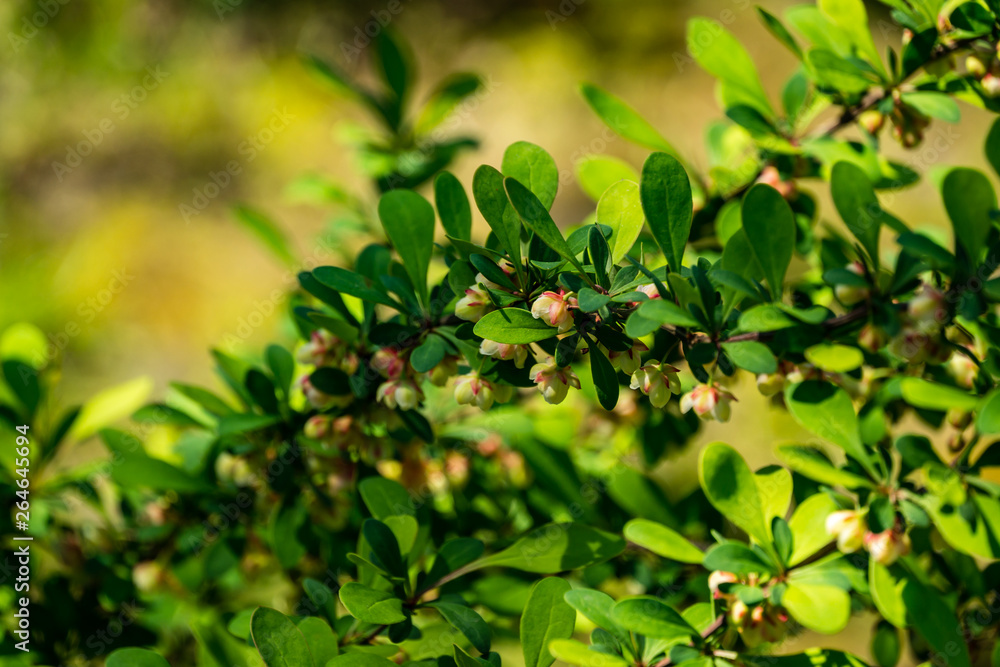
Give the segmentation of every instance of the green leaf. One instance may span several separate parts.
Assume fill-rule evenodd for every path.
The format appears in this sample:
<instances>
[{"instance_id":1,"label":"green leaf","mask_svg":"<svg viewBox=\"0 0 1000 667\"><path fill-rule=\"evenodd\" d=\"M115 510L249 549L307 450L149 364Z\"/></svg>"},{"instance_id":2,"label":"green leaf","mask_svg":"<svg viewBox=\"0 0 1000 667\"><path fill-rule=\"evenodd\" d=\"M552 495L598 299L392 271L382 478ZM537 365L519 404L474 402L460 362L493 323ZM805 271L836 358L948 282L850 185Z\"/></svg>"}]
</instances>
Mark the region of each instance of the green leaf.
<instances>
[{"instance_id":1,"label":"green leaf","mask_svg":"<svg viewBox=\"0 0 1000 667\"><path fill-rule=\"evenodd\" d=\"M627 180L638 183L639 175L633 167L621 159L604 155L589 155L576 162L576 177L579 184L584 193L595 201L599 201L605 192L612 186L622 180Z\"/></svg>"},{"instance_id":2,"label":"green leaf","mask_svg":"<svg viewBox=\"0 0 1000 667\"><path fill-rule=\"evenodd\" d=\"M394 666L399 667L396 663L384 657L375 654L358 651L343 652L327 662L325 667L390 667Z\"/></svg>"},{"instance_id":3,"label":"green leaf","mask_svg":"<svg viewBox=\"0 0 1000 667\"><path fill-rule=\"evenodd\" d=\"M818 482L832 486L842 486L849 489L871 487L871 482L851 472L836 467L817 450L811 447L792 445L779 445L776 450L778 456L789 468Z\"/></svg>"},{"instance_id":4,"label":"green leaf","mask_svg":"<svg viewBox=\"0 0 1000 667\"><path fill-rule=\"evenodd\" d=\"M950 409L969 410L975 409L980 401L978 397L963 390L946 385L937 384L921 378L903 378L900 382L900 390L904 400L915 407L932 410L945 411Z\"/></svg>"},{"instance_id":5,"label":"green leaf","mask_svg":"<svg viewBox=\"0 0 1000 667\"><path fill-rule=\"evenodd\" d=\"M464 635L481 654L486 655L490 652L491 634L490 628L480 615L468 606L444 601L434 601L427 605L440 612L447 622Z\"/></svg>"},{"instance_id":6,"label":"green leaf","mask_svg":"<svg viewBox=\"0 0 1000 667\"><path fill-rule=\"evenodd\" d=\"M1000 117L992 123L986 139L984 148L987 159L996 174L1000 176Z\"/></svg>"},{"instance_id":7,"label":"green leaf","mask_svg":"<svg viewBox=\"0 0 1000 667\"><path fill-rule=\"evenodd\" d=\"M708 570L719 570L733 573L739 576L751 574L761 574L773 572L773 567L769 565L754 551L742 543L734 542L727 542L714 545L706 552L702 565Z\"/></svg>"},{"instance_id":8,"label":"green leaf","mask_svg":"<svg viewBox=\"0 0 1000 667\"><path fill-rule=\"evenodd\" d=\"M790 583L782 596L782 604L793 618L806 628L822 634L837 634L845 628L850 618L850 598L847 592L835 586L824 584L798 583Z\"/></svg>"},{"instance_id":9,"label":"green leaf","mask_svg":"<svg viewBox=\"0 0 1000 667\"><path fill-rule=\"evenodd\" d=\"M877 48L868 27L868 19L863 0L820 0L818 4L821 12L835 25L847 35L861 56L885 78L886 74Z\"/></svg>"},{"instance_id":10,"label":"green leaf","mask_svg":"<svg viewBox=\"0 0 1000 667\"><path fill-rule=\"evenodd\" d=\"M625 542L619 536L578 523L551 523L536 529L522 537L509 547L499 552L476 561L476 569L495 566L512 568L527 572L550 574L576 569L613 558L624 550Z\"/></svg>"},{"instance_id":11,"label":"green leaf","mask_svg":"<svg viewBox=\"0 0 1000 667\"><path fill-rule=\"evenodd\" d=\"M571 638L575 629L576 613L563 597L570 589L569 583L557 576L540 579L532 588L520 620L520 637L525 667L549 667L555 660L547 648L551 640Z\"/></svg>"},{"instance_id":12,"label":"green leaf","mask_svg":"<svg viewBox=\"0 0 1000 667\"><path fill-rule=\"evenodd\" d=\"M597 223L609 226L612 230L609 242L611 249L611 259L613 264L618 264L633 246L645 223L640 193L640 186L635 182L628 180L621 180L610 186L600 197L596 212Z\"/></svg>"},{"instance_id":13,"label":"green leaf","mask_svg":"<svg viewBox=\"0 0 1000 667\"><path fill-rule=\"evenodd\" d=\"M146 488L154 490L167 491L171 490L179 493L204 492L208 489L205 482L160 459L150 457L146 452L140 440L134 435L111 429L102 429L98 434L114 457L110 470L112 479L125 488Z\"/></svg>"},{"instance_id":14,"label":"green leaf","mask_svg":"<svg viewBox=\"0 0 1000 667\"><path fill-rule=\"evenodd\" d=\"M236 206L233 212L236 220L249 230L280 260L286 264L290 265L295 263L295 256L285 235L279 228L275 222L259 211L246 206Z\"/></svg>"},{"instance_id":15,"label":"green leaf","mask_svg":"<svg viewBox=\"0 0 1000 667\"><path fill-rule=\"evenodd\" d=\"M825 524L827 516L838 509L836 503L825 493L817 493L805 499L797 506L788 522L792 534L793 546L792 552L787 561L788 565L794 566L811 556L832 541L826 530Z\"/></svg>"},{"instance_id":16,"label":"green leaf","mask_svg":"<svg viewBox=\"0 0 1000 667\"><path fill-rule=\"evenodd\" d=\"M618 602L611 610L611 617L617 624L626 629L651 638L670 640L695 636L697 632L678 612L661 600L651 596L639 596Z\"/></svg>"},{"instance_id":17,"label":"green leaf","mask_svg":"<svg viewBox=\"0 0 1000 667\"><path fill-rule=\"evenodd\" d=\"M816 435L839 446L849 455L863 465L869 473L875 475L875 467L866 448L861 441L858 420L850 398L844 390L825 382L811 380L786 387L785 394L786 403L791 414L802 426Z\"/></svg>"},{"instance_id":18,"label":"green leaf","mask_svg":"<svg viewBox=\"0 0 1000 667\"><path fill-rule=\"evenodd\" d=\"M754 475L762 505L761 509L764 517L765 526L771 527L773 518L779 517L785 518L791 503L793 484L791 474L788 470L778 466L770 466L759 471Z\"/></svg>"},{"instance_id":19,"label":"green leaf","mask_svg":"<svg viewBox=\"0 0 1000 667\"><path fill-rule=\"evenodd\" d=\"M976 427L979 432L983 434L993 434L1000 433L1000 391L993 391L984 398L978 412L976 420Z\"/></svg>"},{"instance_id":20,"label":"green leaf","mask_svg":"<svg viewBox=\"0 0 1000 667\"><path fill-rule=\"evenodd\" d=\"M869 584L871 595L876 607L883 617L893 625L899 628L906 628L906 605L903 598L903 589L906 584L906 579L894 576L894 572L898 567L891 568L877 562L874 558L869 558Z\"/></svg>"},{"instance_id":21,"label":"green leaf","mask_svg":"<svg viewBox=\"0 0 1000 667\"><path fill-rule=\"evenodd\" d=\"M796 233L793 213L788 204L773 187L763 184L757 184L750 188L743 200L741 210L743 228L754 255L761 267L770 288L773 301L780 301L785 275L792 258Z\"/></svg>"},{"instance_id":22,"label":"green leaf","mask_svg":"<svg viewBox=\"0 0 1000 667\"><path fill-rule=\"evenodd\" d=\"M391 516L397 515L416 516L416 502L401 484L397 482L381 477L375 476L363 479L358 485L358 489L364 503L370 513L377 519L384 521Z\"/></svg>"},{"instance_id":23,"label":"green leaf","mask_svg":"<svg viewBox=\"0 0 1000 667\"><path fill-rule=\"evenodd\" d=\"M292 381L294 376L295 364L294 358L288 350L279 345L269 345L266 351L266 360L269 368L274 378L275 386L281 390L283 396L288 397Z\"/></svg>"},{"instance_id":24,"label":"green leaf","mask_svg":"<svg viewBox=\"0 0 1000 667\"><path fill-rule=\"evenodd\" d=\"M378 205L378 214L387 236L398 253L406 271L422 303L428 305L427 275L434 242L435 213L430 203L420 195L410 190L398 189L389 191L382 196Z\"/></svg>"},{"instance_id":25,"label":"green leaf","mask_svg":"<svg viewBox=\"0 0 1000 667\"><path fill-rule=\"evenodd\" d=\"M517 308L506 308L489 312L474 325L474 333L482 338L505 344L527 344L547 339L558 334L558 329L550 326L541 319L535 319L529 311Z\"/></svg>"},{"instance_id":26,"label":"green leaf","mask_svg":"<svg viewBox=\"0 0 1000 667\"><path fill-rule=\"evenodd\" d=\"M571 639L556 639L549 643L549 650L554 657L563 662L581 667L626 667L631 664L623 658L617 655L592 650L581 642Z\"/></svg>"},{"instance_id":27,"label":"green leaf","mask_svg":"<svg viewBox=\"0 0 1000 667\"><path fill-rule=\"evenodd\" d=\"M663 299L652 299L641 303L636 313L643 318L659 325L667 325L690 328L701 326L690 312L683 309L674 302Z\"/></svg>"},{"instance_id":28,"label":"green leaf","mask_svg":"<svg viewBox=\"0 0 1000 667\"><path fill-rule=\"evenodd\" d=\"M642 209L654 238L664 254L672 271L680 272L682 259L691 229L693 210L691 187L687 174L679 161L667 153L652 153L643 165L640 183L640 194Z\"/></svg>"},{"instance_id":29,"label":"green leaf","mask_svg":"<svg viewBox=\"0 0 1000 667\"><path fill-rule=\"evenodd\" d=\"M863 353L857 348L839 344L823 343L808 347L804 353L807 360L816 367L824 371L836 373L844 373L860 368L864 361Z\"/></svg>"},{"instance_id":30,"label":"green leaf","mask_svg":"<svg viewBox=\"0 0 1000 667\"><path fill-rule=\"evenodd\" d=\"M482 165L476 171L473 178L473 195L478 208L503 248L508 254L516 268L521 266L520 235L521 225L516 212L510 203L504 187L504 176L492 166Z\"/></svg>"},{"instance_id":31,"label":"green leaf","mask_svg":"<svg viewBox=\"0 0 1000 667\"><path fill-rule=\"evenodd\" d=\"M687 43L689 53L703 68L722 82L724 87L723 94L728 107L744 104L755 109L767 118L774 118L775 115L762 85L754 63L745 49L719 22L700 17L696 17L689 20L687 28Z\"/></svg>"},{"instance_id":32,"label":"green leaf","mask_svg":"<svg viewBox=\"0 0 1000 667\"><path fill-rule=\"evenodd\" d=\"M313 606L315 611L321 612L326 619L332 626L336 624L337 618L337 597L327 585L317 580L310 578L306 578L303 582L303 588Z\"/></svg>"},{"instance_id":33,"label":"green leaf","mask_svg":"<svg viewBox=\"0 0 1000 667\"><path fill-rule=\"evenodd\" d=\"M372 552L373 562L392 575L399 577L406 577L407 569L404 563L399 544L395 536L387 525L376 519L366 519L362 525L362 533Z\"/></svg>"},{"instance_id":34,"label":"green leaf","mask_svg":"<svg viewBox=\"0 0 1000 667\"><path fill-rule=\"evenodd\" d=\"M870 180L864 170L851 162L841 161L833 165L830 179L831 195L840 216L850 231L861 243L876 268L879 266L879 237L881 226L888 214L881 208Z\"/></svg>"},{"instance_id":35,"label":"green leaf","mask_svg":"<svg viewBox=\"0 0 1000 667\"><path fill-rule=\"evenodd\" d=\"M596 344L592 344L590 348L590 357L592 376L597 394L602 407L606 410L613 410L617 404L620 390L618 379L618 374L608 358L598 349Z\"/></svg>"},{"instance_id":36,"label":"green leaf","mask_svg":"<svg viewBox=\"0 0 1000 667\"><path fill-rule=\"evenodd\" d=\"M406 620L406 616L402 610L402 601L388 592L375 590L357 582L350 582L341 587L339 594L340 600L351 615L361 621L368 623L391 625Z\"/></svg>"},{"instance_id":37,"label":"green leaf","mask_svg":"<svg viewBox=\"0 0 1000 667\"><path fill-rule=\"evenodd\" d=\"M772 373L777 370L777 360L769 348L765 344L755 341L742 341L738 342L721 343L723 348L730 359L736 366L755 374Z\"/></svg>"},{"instance_id":38,"label":"green leaf","mask_svg":"<svg viewBox=\"0 0 1000 667\"><path fill-rule=\"evenodd\" d=\"M941 185L943 200L954 230L956 244L961 246L972 261L977 263L984 254L987 236L992 225L990 214L997 209L997 201L992 185L983 173L975 169L958 167L950 170Z\"/></svg>"},{"instance_id":39,"label":"green leaf","mask_svg":"<svg viewBox=\"0 0 1000 667\"><path fill-rule=\"evenodd\" d=\"M126 418L129 414L138 409L148 400L153 388L153 379L144 376L136 378L100 391L93 395L82 407L69 432L70 437L76 440L82 440L92 435L101 429Z\"/></svg>"},{"instance_id":40,"label":"green leaf","mask_svg":"<svg viewBox=\"0 0 1000 667\"><path fill-rule=\"evenodd\" d=\"M260 607L255 610L251 619L251 634L253 642L267 667L312 667L315 663L304 635L287 616L273 609Z\"/></svg>"},{"instance_id":41,"label":"green leaf","mask_svg":"<svg viewBox=\"0 0 1000 667\"><path fill-rule=\"evenodd\" d=\"M302 619L297 623L297 627L303 634L316 665L324 666L331 660L339 655L339 649L338 638L328 623L317 617L307 617Z\"/></svg>"},{"instance_id":42,"label":"green leaf","mask_svg":"<svg viewBox=\"0 0 1000 667\"><path fill-rule=\"evenodd\" d=\"M754 475L743 459L735 449L721 442L708 444L702 451L699 461L699 478L703 489L710 503L726 518L762 544L769 542L769 533L761 510L762 505Z\"/></svg>"},{"instance_id":43,"label":"green leaf","mask_svg":"<svg viewBox=\"0 0 1000 667\"><path fill-rule=\"evenodd\" d=\"M586 312L593 312L608 304L612 298L605 294L601 294L590 288L584 287L578 293L578 305L581 311Z\"/></svg>"},{"instance_id":44,"label":"green leaf","mask_svg":"<svg viewBox=\"0 0 1000 667\"><path fill-rule=\"evenodd\" d=\"M472 215L470 201L460 181L452 173L445 171L438 174L434 181L434 188L435 202L442 225L448 236L466 241L471 240Z\"/></svg>"},{"instance_id":45,"label":"green leaf","mask_svg":"<svg viewBox=\"0 0 1000 667\"><path fill-rule=\"evenodd\" d=\"M396 41L392 31L382 31L376 40L376 52L381 75L396 99L401 100L405 97L413 75L412 70L402 44Z\"/></svg>"},{"instance_id":46,"label":"green leaf","mask_svg":"<svg viewBox=\"0 0 1000 667\"><path fill-rule=\"evenodd\" d=\"M532 192L547 210L551 208L557 192L559 177L557 165L552 157L541 147L526 141L512 143L505 151L502 162L501 171L505 177L513 178Z\"/></svg>"},{"instance_id":47,"label":"green leaf","mask_svg":"<svg viewBox=\"0 0 1000 667\"><path fill-rule=\"evenodd\" d=\"M608 594L592 589L580 588L569 591L564 594L564 600L578 612L597 626L609 631L615 631L620 629L610 616L615 602Z\"/></svg>"},{"instance_id":48,"label":"green leaf","mask_svg":"<svg viewBox=\"0 0 1000 667\"><path fill-rule=\"evenodd\" d=\"M947 94L935 91L911 91L902 93L901 97L904 102L924 115L951 123L958 123L961 118L960 108L955 100Z\"/></svg>"},{"instance_id":49,"label":"green leaf","mask_svg":"<svg viewBox=\"0 0 1000 667\"><path fill-rule=\"evenodd\" d=\"M106 667L170 667L169 663L163 657L151 650L130 647L117 649L108 655L106 662Z\"/></svg>"},{"instance_id":50,"label":"green leaf","mask_svg":"<svg viewBox=\"0 0 1000 667\"><path fill-rule=\"evenodd\" d=\"M413 349L410 356L410 363L414 370L418 372L427 372L431 370L443 360L449 351L449 345L445 339L438 335L430 334L425 339L419 346Z\"/></svg>"},{"instance_id":51,"label":"green leaf","mask_svg":"<svg viewBox=\"0 0 1000 667\"><path fill-rule=\"evenodd\" d=\"M547 245L564 259L569 262L583 275L584 270L550 216L547 209L532 191L516 180L511 178L505 178L504 184L509 200L525 225L530 229Z\"/></svg>"},{"instance_id":52,"label":"green leaf","mask_svg":"<svg viewBox=\"0 0 1000 667\"><path fill-rule=\"evenodd\" d=\"M910 576L907 581L903 590L903 597L911 624L937 654L947 657L949 667L970 667L971 662L965 637L963 635L963 625L957 618L954 611L946 604L944 596L937 591L929 588Z\"/></svg>"},{"instance_id":53,"label":"green leaf","mask_svg":"<svg viewBox=\"0 0 1000 667\"><path fill-rule=\"evenodd\" d=\"M349 295L367 301L392 307L402 311L402 306L379 287L375 286L370 280L354 272L338 267L329 266L327 267L319 267L312 272L312 276L323 285L343 294Z\"/></svg>"},{"instance_id":54,"label":"green leaf","mask_svg":"<svg viewBox=\"0 0 1000 667\"><path fill-rule=\"evenodd\" d=\"M449 76L440 82L420 111L415 124L415 134L422 135L428 133L449 117L463 100L481 89L483 82L477 74L461 72Z\"/></svg>"},{"instance_id":55,"label":"green leaf","mask_svg":"<svg viewBox=\"0 0 1000 667\"><path fill-rule=\"evenodd\" d=\"M584 83L581 87L581 93L594 112L615 132L624 138L647 148L664 151L676 155L676 150L656 129L621 99L592 84Z\"/></svg>"},{"instance_id":56,"label":"green leaf","mask_svg":"<svg viewBox=\"0 0 1000 667\"><path fill-rule=\"evenodd\" d=\"M633 519L625 525L623 533L627 540L651 551L659 556L683 563L701 563L704 558L704 553L680 534L668 527L660 523L644 519Z\"/></svg>"}]
</instances>

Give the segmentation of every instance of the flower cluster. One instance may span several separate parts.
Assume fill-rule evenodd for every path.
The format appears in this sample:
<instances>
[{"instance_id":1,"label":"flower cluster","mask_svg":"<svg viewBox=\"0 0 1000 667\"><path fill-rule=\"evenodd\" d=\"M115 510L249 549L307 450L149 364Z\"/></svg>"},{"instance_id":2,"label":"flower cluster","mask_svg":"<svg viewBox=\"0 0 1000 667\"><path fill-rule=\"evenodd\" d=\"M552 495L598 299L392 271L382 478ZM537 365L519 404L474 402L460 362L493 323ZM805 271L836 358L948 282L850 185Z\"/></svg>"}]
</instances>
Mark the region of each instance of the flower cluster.
<instances>
[{"instance_id":1,"label":"flower cluster","mask_svg":"<svg viewBox=\"0 0 1000 667\"><path fill-rule=\"evenodd\" d=\"M709 586L713 599L726 602L728 606L727 617L730 627L737 631L747 648L754 648L763 643L774 643L783 639L788 630L789 616L785 610L776 606L766 599L750 606L738 597L732 590L736 585L751 586L757 585L757 576L752 574L742 578L730 572L714 571L709 575Z\"/></svg>"},{"instance_id":2,"label":"flower cluster","mask_svg":"<svg viewBox=\"0 0 1000 667\"><path fill-rule=\"evenodd\" d=\"M864 547L875 561L883 565L891 565L900 557L909 553L911 546L910 539L900 526L895 526L876 533L869 531L864 512L852 510L842 510L831 513L827 518L825 526L828 534L836 538L838 549L844 553L853 553Z\"/></svg>"}]
</instances>

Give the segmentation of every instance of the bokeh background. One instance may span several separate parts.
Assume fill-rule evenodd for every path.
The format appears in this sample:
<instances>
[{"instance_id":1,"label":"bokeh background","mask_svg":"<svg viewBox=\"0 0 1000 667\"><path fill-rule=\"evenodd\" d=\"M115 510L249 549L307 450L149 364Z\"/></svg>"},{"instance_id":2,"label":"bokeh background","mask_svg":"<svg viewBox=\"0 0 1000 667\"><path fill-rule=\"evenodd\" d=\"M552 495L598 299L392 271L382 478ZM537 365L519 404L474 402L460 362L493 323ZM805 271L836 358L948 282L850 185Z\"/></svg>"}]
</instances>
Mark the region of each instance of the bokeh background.
<instances>
[{"instance_id":1,"label":"bokeh background","mask_svg":"<svg viewBox=\"0 0 1000 667\"><path fill-rule=\"evenodd\" d=\"M295 180L308 173L324 174L373 209L377 194L361 171L348 137L369 121L355 103L310 74L301 61L303 53L319 54L363 81L370 79L370 49L355 39L387 16L416 53L422 94L447 73L472 70L483 75L487 91L459 112L451 131L480 138L481 148L463 155L453 169L465 184L482 162L498 165L505 146L521 139L544 145L564 171L553 217L564 225L579 223L594 206L574 181L573 164L588 153L609 153L639 166L647 152L611 134L588 109L578 93L578 83L591 80L629 101L696 165L707 164L702 138L709 121L719 117L712 79L684 54L684 21L695 14L719 19L747 46L774 98L796 63L761 27L750 0L647 1L621 0L428 1L399 0L400 12L389 14L389 0L371 2L264 0L2 0L0 15L0 331L16 321L31 321L48 334L54 362L62 367L59 403L82 403L100 389L140 376L150 377L155 397L174 379L216 387L208 350L216 345L238 354L255 355L268 340L290 341L282 295L294 285L294 273L233 220L233 206L247 203L278 220L301 259L316 258L316 236L341 221L329 208L296 196ZM801 437L801 432L746 390L730 425L711 425L700 437L733 441L755 466L769 463L773 440ZM923 149L908 153L891 146L888 154L921 171L943 164L985 165L980 142L989 119L985 113L963 106L963 124L951 128L936 122ZM882 198L886 207L918 227L943 228L946 219L935 188L928 181ZM691 491L693 446L661 472L674 498ZM898 43L901 34L882 5L869 4L877 42ZM207 188L232 160L240 169L222 188ZM824 191L804 185L820 194L825 220L834 225ZM777 14L791 2L766 0L767 9Z\"/></svg>"},{"instance_id":2,"label":"bokeh background","mask_svg":"<svg viewBox=\"0 0 1000 667\"><path fill-rule=\"evenodd\" d=\"M587 108L576 90L580 81L594 81L631 102L697 165L706 163L702 139L707 122L719 116L712 79L685 56L684 21L695 13L719 19L745 43L774 96L795 65L791 56L765 33L749 0L650 1L556 0L489 2L399 0L400 12L389 15L387 0L369 2L230 0L5 0L0 11L0 330L13 321L30 320L48 333L65 371L61 389L67 402L78 402L99 388L143 374L161 391L169 380L210 381L209 347L226 343L235 352L251 352L281 334L279 308L269 308L274 290L290 287L288 270L232 219L232 205L247 202L278 220L303 258L315 255L314 238L329 222L330 210L289 197L289 184L306 172L328 175L371 205L376 200L345 137L353 124L368 122L354 102L311 75L300 61L303 53L318 53L363 80L369 76L369 48L355 49L355 38L381 16L413 45L424 91L448 72L472 70L484 76L487 92L460 110L453 132L478 136L482 149L461 156L454 169L466 184L479 163L498 164L504 147L521 138L545 146L565 171L554 215L560 223L578 223L593 207L573 180L573 163L587 153L609 153L640 165L646 151L612 135ZM985 114L963 106L963 125L931 129L947 135L949 149L895 155L918 167L941 163L979 164ZM944 212L935 190L926 184L896 194L885 204L906 219L937 226ZM875 38L896 43L901 36L881 4L870 4ZM211 199L196 199L232 159L241 171ZM766 7L779 15L785 0L771 0ZM261 134L278 117L283 130ZM255 313L251 330L241 326Z\"/></svg>"}]
</instances>

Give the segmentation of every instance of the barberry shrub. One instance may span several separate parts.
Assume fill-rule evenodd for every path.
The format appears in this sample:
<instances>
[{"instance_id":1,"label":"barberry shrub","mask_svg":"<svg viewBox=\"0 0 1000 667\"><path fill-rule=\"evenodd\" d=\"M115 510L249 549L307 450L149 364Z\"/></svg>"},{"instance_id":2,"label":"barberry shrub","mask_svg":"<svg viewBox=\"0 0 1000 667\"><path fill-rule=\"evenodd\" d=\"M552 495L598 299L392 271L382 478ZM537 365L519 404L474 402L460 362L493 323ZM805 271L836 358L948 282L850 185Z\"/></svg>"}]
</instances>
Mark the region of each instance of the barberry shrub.
<instances>
[{"instance_id":1,"label":"barberry shrub","mask_svg":"<svg viewBox=\"0 0 1000 667\"><path fill-rule=\"evenodd\" d=\"M559 225L550 214L559 184L557 165L543 148L523 141L511 145L497 166L482 165L468 187L446 171L433 180L433 203L412 189L385 187L376 209L387 241L365 247L351 267L326 266L302 273L293 318L303 340L295 351L271 345L259 364L215 354L233 400L180 384L170 404L147 407L137 418L171 424L198 465L176 467L138 451L120 431L102 434L123 464L111 471L132 505L148 507L150 489L173 495L168 511L215 517L236 489L249 500L213 535L197 523L170 537L171 551L143 564L146 590L177 580L197 599L219 602L212 580L232 573L234 561L272 557L298 605L223 607L225 626L198 624L198 663L352 667L414 666L500 667L492 638L517 636L527 667L547 667L557 660L582 667L754 665L895 665L902 660L967 667L999 663L1000 449L990 438L1000 431L997 301L998 203L989 177L975 169L939 166L935 177L952 234L912 228L879 203L922 177L912 165L890 160L879 149L888 134L906 149L920 148L934 125L959 121L960 103L996 111L998 6L995 2L887 2L904 38L883 57L875 45L862 0L827 0L786 10L783 21L761 9L763 25L801 62L774 106L744 48L717 22L696 18L687 27L690 56L716 78L726 118L708 129L710 171L699 174L650 123L613 95L589 83L581 89L588 104L618 134L654 151L638 170L617 159L591 155L576 166L580 184L596 201L595 214L582 224ZM779 466L751 469L736 444L708 443L698 454L699 493L673 507L644 473L618 461L624 450L650 467L696 434L702 420L757 420L738 406L748 373L775 409L786 410L814 441L774 443ZM581 401L597 414L558 448L564 402ZM127 647L109 655L108 666L169 664L154 651ZM822 214L813 193L828 188L840 225L816 228ZM1000 174L1000 123L985 138L985 157ZM864 614L870 637L839 637L855 614ZM807 631L812 648L789 653L781 642ZM491 230L484 239L473 237L475 209ZM637 435L642 447L615 441L616 428ZM503 458L506 478L485 466Z\"/></svg>"}]
</instances>

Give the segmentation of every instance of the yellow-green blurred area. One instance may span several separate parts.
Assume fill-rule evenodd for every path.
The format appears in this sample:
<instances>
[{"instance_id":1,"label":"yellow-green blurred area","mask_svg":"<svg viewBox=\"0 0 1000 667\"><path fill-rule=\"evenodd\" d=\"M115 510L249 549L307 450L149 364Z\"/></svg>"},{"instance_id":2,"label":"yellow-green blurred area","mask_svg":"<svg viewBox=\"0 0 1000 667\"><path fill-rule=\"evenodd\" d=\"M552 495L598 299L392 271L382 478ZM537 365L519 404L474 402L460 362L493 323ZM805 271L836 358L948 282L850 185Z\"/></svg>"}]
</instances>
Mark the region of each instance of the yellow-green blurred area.
<instances>
[{"instance_id":1,"label":"yellow-green blurred area","mask_svg":"<svg viewBox=\"0 0 1000 667\"><path fill-rule=\"evenodd\" d=\"M572 165L587 153L612 154L639 166L647 151L615 136L589 111L577 92L580 81L594 81L631 102L697 166L707 164L702 138L708 122L719 117L712 78L686 57L684 23L692 14L716 18L746 44L775 99L794 58L765 33L750 1L632 2L605 0L542 0L535 2L265 2L261 0L64 0L12 1L1 3L0 138L3 213L0 224L0 327L26 319L46 331L64 367L63 395L66 401L81 401L97 389L146 373L161 391L170 378L205 383L212 372L207 350L228 340L233 351L250 354L277 336L284 305L273 298L294 285L293 275L232 219L235 202L249 203L279 220L302 258L316 260L315 237L328 222L329 209L288 200L287 185L307 171L328 175L373 207L375 194L343 136L349 124L368 122L356 103L312 76L302 64L302 53L317 53L367 82L370 78L368 37L385 21L411 43L419 61L420 96L448 72L476 71L486 80L485 90L450 123L451 132L479 137L482 149L462 154L454 169L466 185L479 163L497 164L507 144L524 139L545 146L564 172L554 214L560 225L580 222L593 208L574 181ZM924 147L910 154L889 148L890 155L922 170L936 164L980 164L986 114L965 106L961 126L935 124ZM934 189L927 183L885 197L886 207L915 224L940 225L944 210ZM882 5L869 5L876 40L897 44L901 35ZM234 160L240 171L221 183ZM789 3L766 3L777 14ZM805 184L826 200L823 186Z\"/></svg>"}]
</instances>

